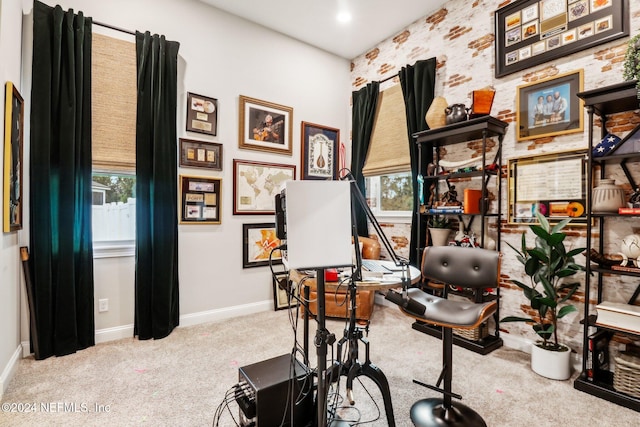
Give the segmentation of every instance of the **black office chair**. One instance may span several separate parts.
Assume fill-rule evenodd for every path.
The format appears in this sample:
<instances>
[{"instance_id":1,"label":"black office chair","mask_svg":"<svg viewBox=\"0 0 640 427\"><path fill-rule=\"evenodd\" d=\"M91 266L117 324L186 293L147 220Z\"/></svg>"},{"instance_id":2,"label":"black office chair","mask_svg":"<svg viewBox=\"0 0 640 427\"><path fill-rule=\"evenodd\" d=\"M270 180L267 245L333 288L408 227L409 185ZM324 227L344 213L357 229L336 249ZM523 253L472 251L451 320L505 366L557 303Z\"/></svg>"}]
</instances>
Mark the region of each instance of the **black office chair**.
<instances>
[{"instance_id":1,"label":"black office chair","mask_svg":"<svg viewBox=\"0 0 640 427\"><path fill-rule=\"evenodd\" d=\"M453 403L452 396L461 400L461 396L451 391L452 371L452 346L453 342L452 329L475 329L497 311L497 301L482 302L450 300L429 294L416 288L406 290L399 303L398 294L388 299L399 304L403 313L419 321L442 327L443 357L443 368L435 387L415 380L419 384L443 393L443 397L422 399L414 404L410 411L411 420L416 427L439 426L487 426L481 416L472 409L459 402ZM423 278L434 280L447 284L475 290L481 294L483 289L498 287L501 256L499 252L485 249L450 246L433 246L425 248L423 253L422 268ZM444 387L439 387L444 380Z\"/></svg>"}]
</instances>

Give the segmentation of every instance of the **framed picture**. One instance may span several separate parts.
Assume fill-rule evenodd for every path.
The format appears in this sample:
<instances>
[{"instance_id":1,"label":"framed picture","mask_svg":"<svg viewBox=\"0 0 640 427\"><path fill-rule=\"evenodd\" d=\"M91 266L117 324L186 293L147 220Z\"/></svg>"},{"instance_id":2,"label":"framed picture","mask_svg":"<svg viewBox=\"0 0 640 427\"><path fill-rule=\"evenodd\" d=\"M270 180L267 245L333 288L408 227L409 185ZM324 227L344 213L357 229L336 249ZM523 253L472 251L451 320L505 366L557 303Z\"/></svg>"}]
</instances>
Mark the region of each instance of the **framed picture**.
<instances>
[{"instance_id":1,"label":"framed picture","mask_svg":"<svg viewBox=\"0 0 640 427\"><path fill-rule=\"evenodd\" d=\"M247 149L292 155L292 124L293 108L240 95L239 107L239 147Z\"/></svg>"},{"instance_id":2,"label":"framed picture","mask_svg":"<svg viewBox=\"0 0 640 427\"><path fill-rule=\"evenodd\" d=\"M10 232L22 229L23 223L23 134L24 104L23 99L11 81L7 82L5 96L4 166L3 232Z\"/></svg>"},{"instance_id":3,"label":"framed picture","mask_svg":"<svg viewBox=\"0 0 640 427\"><path fill-rule=\"evenodd\" d=\"M273 274L272 278L274 301L274 310L279 310L288 308L297 305L298 303L297 299L293 298L293 297L298 295L297 292L298 286L292 286L290 290L294 293L291 298L286 290L279 287L279 282L283 280L287 283L289 275L287 271L283 272L278 272Z\"/></svg>"},{"instance_id":4,"label":"framed picture","mask_svg":"<svg viewBox=\"0 0 640 427\"><path fill-rule=\"evenodd\" d=\"M276 250L271 256L271 252L280 245L280 241L276 236L276 232L275 223L258 223L256 224L243 224L243 268L250 268L254 267L269 266L270 255L272 264L282 264L282 257L280 251Z\"/></svg>"},{"instance_id":5,"label":"framed picture","mask_svg":"<svg viewBox=\"0 0 640 427\"><path fill-rule=\"evenodd\" d=\"M583 132L583 113L582 100L575 95L583 89L583 69L577 71L571 72L518 87L516 101L517 140L520 141L579 132Z\"/></svg>"},{"instance_id":6,"label":"framed picture","mask_svg":"<svg viewBox=\"0 0 640 427\"><path fill-rule=\"evenodd\" d=\"M338 148L340 132L339 129L332 128L306 122L301 122L301 136L302 140L301 151L301 179L306 180L313 179L332 180L337 178L338 172Z\"/></svg>"},{"instance_id":7,"label":"framed picture","mask_svg":"<svg viewBox=\"0 0 640 427\"><path fill-rule=\"evenodd\" d=\"M233 182L233 198L234 202L233 211L234 215L249 214L275 214L275 195L280 193L286 181L295 180L296 169L295 165L253 162L249 161L234 159L233 164L234 175Z\"/></svg>"},{"instance_id":8,"label":"framed picture","mask_svg":"<svg viewBox=\"0 0 640 427\"><path fill-rule=\"evenodd\" d=\"M222 170L222 144L206 142L180 138L180 166L205 168L219 171Z\"/></svg>"},{"instance_id":9,"label":"framed picture","mask_svg":"<svg viewBox=\"0 0 640 427\"><path fill-rule=\"evenodd\" d=\"M511 2L495 12L495 76L499 78L559 58L621 38L629 36L630 29L629 20L630 13L629 0L614 1L610 0L521 0ZM527 46L531 47L531 55L519 55Z\"/></svg>"},{"instance_id":10,"label":"framed picture","mask_svg":"<svg viewBox=\"0 0 640 427\"><path fill-rule=\"evenodd\" d=\"M585 149L509 159L508 164L508 202L509 210L508 223L513 224L528 224L538 222L534 213L539 212L551 222L558 222L567 218L572 218L572 223L585 225L587 220L587 153Z\"/></svg>"},{"instance_id":11,"label":"framed picture","mask_svg":"<svg viewBox=\"0 0 640 427\"><path fill-rule=\"evenodd\" d=\"M209 177L180 175L180 195L181 199L180 208L181 213L179 218L181 224L221 224L221 179Z\"/></svg>"},{"instance_id":12,"label":"framed picture","mask_svg":"<svg viewBox=\"0 0 640 427\"><path fill-rule=\"evenodd\" d=\"M186 127L187 131L195 132L215 136L217 135L217 114L218 106L217 99L204 96L188 92L187 95L187 104Z\"/></svg>"}]
</instances>

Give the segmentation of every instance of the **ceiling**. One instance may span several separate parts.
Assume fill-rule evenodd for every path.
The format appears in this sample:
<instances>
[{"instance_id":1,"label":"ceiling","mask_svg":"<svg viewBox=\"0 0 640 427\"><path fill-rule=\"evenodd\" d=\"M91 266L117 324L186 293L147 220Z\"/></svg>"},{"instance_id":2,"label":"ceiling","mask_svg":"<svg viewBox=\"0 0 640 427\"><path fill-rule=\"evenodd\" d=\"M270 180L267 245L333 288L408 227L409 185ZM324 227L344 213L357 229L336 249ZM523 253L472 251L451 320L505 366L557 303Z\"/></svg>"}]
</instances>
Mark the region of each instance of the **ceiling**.
<instances>
[{"instance_id":1,"label":"ceiling","mask_svg":"<svg viewBox=\"0 0 640 427\"><path fill-rule=\"evenodd\" d=\"M395 35L407 26L439 9L447 0L271 0L267 1L253 0L199 0L215 7L324 50L350 60L364 53L382 41ZM345 9L352 15L352 20L347 23L338 22L337 13Z\"/></svg>"}]
</instances>

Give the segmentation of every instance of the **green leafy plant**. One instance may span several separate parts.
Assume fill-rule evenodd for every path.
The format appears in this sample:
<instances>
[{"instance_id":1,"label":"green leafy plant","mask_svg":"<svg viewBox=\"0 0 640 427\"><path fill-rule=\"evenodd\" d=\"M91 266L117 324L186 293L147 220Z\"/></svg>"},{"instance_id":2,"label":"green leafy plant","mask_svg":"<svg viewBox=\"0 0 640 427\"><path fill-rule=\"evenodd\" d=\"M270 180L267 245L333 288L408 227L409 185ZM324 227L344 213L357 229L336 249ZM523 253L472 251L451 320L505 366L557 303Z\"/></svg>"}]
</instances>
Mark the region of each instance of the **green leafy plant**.
<instances>
[{"instance_id":1,"label":"green leafy plant","mask_svg":"<svg viewBox=\"0 0 640 427\"><path fill-rule=\"evenodd\" d=\"M443 215L436 215L432 217L428 220L428 224L427 224L429 228L449 228L450 223L449 218Z\"/></svg>"},{"instance_id":2,"label":"green leafy plant","mask_svg":"<svg viewBox=\"0 0 640 427\"><path fill-rule=\"evenodd\" d=\"M527 322L532 324L533 330L543 339L538 344L545 349L556 351L567 351L567 348L558 343L557 328L557 321L570 313L577 311L576 307L567 302L580 286L580 282L569 282L565 280L586 268L576 263L574 257L587 249L579 248L567 251L565 243L566 234L562 231L571 219L565 219L552 227L544 216L536 212L539 225L530 225L530 229L536 234L535 247L527 248L526 233L522 234L521 248L518 249L507 243L517 254L517 259L524 267L524 272L530 279L529 285L517 280L510 281L522 289L525 296L529 299L531 308L537 311L537 316L529 318L510 316L503 318L500 322Z\"/></svg>"},{"instance_id":3,"label":"green leafy plant","mask_svg":"<svg viewBox=\"0 0 640 427\"><path fill-rule=\"evenodd\" d=\"M640 33L629 40L627 49L625 54L623 74L623 78L628 81L631 80L637 80L638 98L640 98Z\"/></svg>"}]
</instances>

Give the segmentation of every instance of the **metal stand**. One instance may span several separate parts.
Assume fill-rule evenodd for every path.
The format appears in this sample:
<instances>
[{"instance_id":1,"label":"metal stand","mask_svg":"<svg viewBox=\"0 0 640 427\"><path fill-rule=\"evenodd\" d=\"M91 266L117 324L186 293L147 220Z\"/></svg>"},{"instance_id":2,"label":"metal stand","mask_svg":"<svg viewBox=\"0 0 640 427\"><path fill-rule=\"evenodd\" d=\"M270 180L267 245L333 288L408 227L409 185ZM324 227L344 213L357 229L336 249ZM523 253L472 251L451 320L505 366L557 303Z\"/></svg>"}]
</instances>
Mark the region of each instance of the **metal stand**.
<instances>
[{"instance_id":1,"label":"metal stand","mask_svg":"<svg viewBox=\"0 0 640 427\"><path fill-rule=\"evenodd\" d=\"M359 376L365 376L371 379L378 387L382 393L385 410L389 427L395 427L395 422L389 386L385 375L379 368L371 363L369 356L369 341L363 337L363 329L368 330L368 323L366 328L359 327L356 322L356 291L357 287L353 279L349 285L350 310L349 325L345 330L344 337L337 343L338 355L342 354L342 347L345 343L348 344L348 356L345 361L341 363L340 374L347 376L346 385L347 398L351 406L355 404L352 390L353 388L353 380ZM358 359L358 341L361 341L365 346L365 360L364 364L360 363Z\"/></svg>"},{"instance_id":2,"label":"metal stand","mask_svg":"<svg viewBox=\"0 0 640 427\"><path fill-rule=\"evenodd\" d=\"M443 426L456 427L486 427L486 424L480 415L472 409L465 405L458 402L453 403L451 398L461 399L461 395L451 392L452 372L452 357L453 337L452 328L443 328L443 368L436 386L429 385L416 380L413 382L444 394L442 398L435 398L423 399L413 404L410 411L410 417L415 427L439 427ZM444 389L439 387L444 380Z\"/></svg>"}]
</instances>

